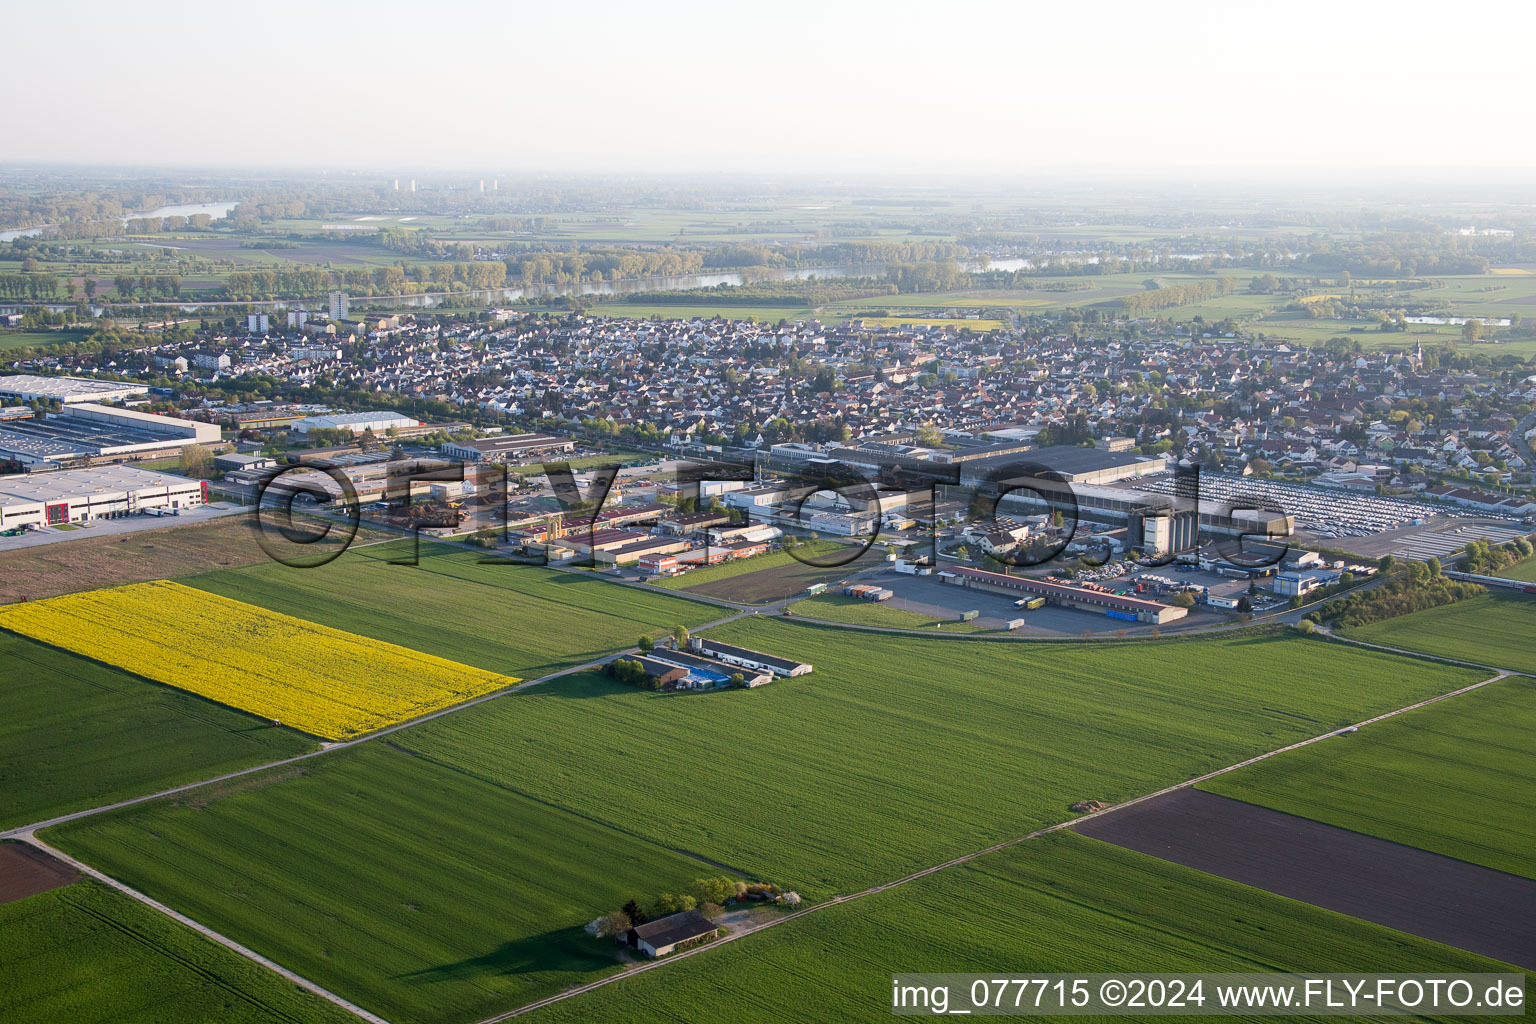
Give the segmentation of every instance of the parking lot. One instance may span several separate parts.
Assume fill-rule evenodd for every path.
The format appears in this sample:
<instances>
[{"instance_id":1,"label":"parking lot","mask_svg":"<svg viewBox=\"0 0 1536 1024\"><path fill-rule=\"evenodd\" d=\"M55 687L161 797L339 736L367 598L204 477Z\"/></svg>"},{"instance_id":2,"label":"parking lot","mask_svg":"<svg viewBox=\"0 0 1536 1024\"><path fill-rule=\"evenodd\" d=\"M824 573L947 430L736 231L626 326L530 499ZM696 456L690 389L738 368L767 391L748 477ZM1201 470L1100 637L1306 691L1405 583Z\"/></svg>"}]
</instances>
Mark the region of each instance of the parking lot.
<instances>
[{"instance_id":1,"label":"parking lot","mask_svg":"<svg viewBox=\"0 0 1536 1024\"><path fill-rule=\"evenodd\" d=\"M1035 610L1021 609L1014 604L1015 598L946 583L936 574L929 576L912 576L888 570L859 577L858 582L879 585L895 592L885 605L939 619L958 620L961 613L972 610L980 612L975 624L988 629L1004 630L1009 620L1023 618L1026 624L1013 632L1018 635L1047 637L1078 636L1085 634L1113 636L1119 633L1146 633L1152 629L1151 625L1114 619L1101 614L1064 608L1050 604ZM1226 620L1225 615L1209 609L1194 608L1185 619L1158 628L1164 633ZM1246 581L1223 580L1227 583L1239 583L1242 591L1246 590Z\"/></svg>"},{"instance_id":2,"label":"parking lot","mask_svg":"<svg viewBox=\"0 0 1536 1024\"><path fill-rule=\"evenodd\" d=\"M1501 521L1476 518L1456 519L1443 519L1416 526L1410 526L1380 533L1369 537L1344 540L1319 539L1318 543L1342 548L1373 559L1388 555L1400 558L1422 560L1432 557L1443 559L1458 552L1473 541L1483 539L1495 545L1529 533L1529 529Z\"/></svg>"},{"instance_id":3,"label":"parking lot","mask_svg":"<svg viewBox=\"0 0 1536 1024\"><path fill-rule=\"evenodd\" d=\"M1419 501L1379 496L1278 481L1206 474L1200 478L1200 497L1203 511L1210 507L1229 505L1240 508L1257 506L1294 516L1296 529L1324 539L1356 538L1411 525L1415 522L1446 517L1446 507ZM1151 477L1136 482L1135 489L1172 494L1178 482L1173 479Z\"/></svg>"},{"instance_id":4,"label":"parking lot","mask_svg":"<svg viewBox=\"0 0 1536 1024\"><path fill-rule=\"evenodd\" d=\"M180 515L157 516L140 514L118 519L99 519L80 524L74 530L51 527L28 531L18 536L0 538L0 551L37 547L86 537L130 533L192 524L244 511L241 506L225 502L214 502L207 505L181 510Z\"/></svg>"}]
</instances>

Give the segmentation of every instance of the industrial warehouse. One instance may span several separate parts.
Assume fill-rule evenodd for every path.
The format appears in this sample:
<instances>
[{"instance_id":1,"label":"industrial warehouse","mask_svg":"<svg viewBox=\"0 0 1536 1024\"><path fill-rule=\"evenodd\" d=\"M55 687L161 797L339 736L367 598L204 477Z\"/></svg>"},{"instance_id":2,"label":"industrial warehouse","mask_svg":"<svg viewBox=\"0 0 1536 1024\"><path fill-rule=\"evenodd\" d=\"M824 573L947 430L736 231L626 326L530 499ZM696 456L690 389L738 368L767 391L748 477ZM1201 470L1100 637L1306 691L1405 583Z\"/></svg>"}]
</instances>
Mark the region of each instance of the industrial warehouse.
<instances>
[{"instance_id":1,"label":"industrial warehouse","mask_svg":"<svg viewBox=\"0 0 1536 1024\"><path fill-rule=\"evenodd\" d=\"M536 433L520 433L473 440L446 442L440 446L442 454L472 462L502 462L515 461L542 454L567 453L575 450L575 442L571 439Z\"/></svg>"},{"instance_id":2,"label":"industrial warehouse","mask_svg":"<svg viewBox=\"0 0 1536 1024\"><path fill-rule=\"evenodd\" d=\"M1090 585L1077 585L960 567L942 569L938 576L949 584L1003 594L1018 593L1043 597L1049 602L1063 607L1099 613L1113 618L1161 625L1184 618L1189 612L1184 608L1118 594Z\"/></svg>"},{"instance_id":3,"label":"industrial warehouse","mask_svg":"<svg viewBox=\"0 0 1536 1024\"><path fill-rule=\"evenodd\" d=\"M40 468L82 466L174 455L188 444L217 444L222 438L218 425L80 401L40 418L4 420L0 430L0 460L19 466Z\"/></svg>"},{"instance_id":4,"label":"industrial warehouse","mask_svg":"<svg viewBox=\"0 0 1536 1024\"><path fill-rule=\"evenodd\" d=\"M175 513L207 503L207 483L129 466L105 466L93 468L16 476L0 476L0 530L62 525L141 514Z\"/></svg>"},{"instance_id":5,"label":"industrial warehouse","mask_svg":"<svg viewBox=\"0 0 1536 1024\"><path fill-rule=\"evenodd\" d=\"M51 401L66 405L84 402L114 401L147 394L147 385L71 377L48 377L25 374L0 375L0 399L11 399L25 402L36 401Z\"/></svg>"}]
</instances>

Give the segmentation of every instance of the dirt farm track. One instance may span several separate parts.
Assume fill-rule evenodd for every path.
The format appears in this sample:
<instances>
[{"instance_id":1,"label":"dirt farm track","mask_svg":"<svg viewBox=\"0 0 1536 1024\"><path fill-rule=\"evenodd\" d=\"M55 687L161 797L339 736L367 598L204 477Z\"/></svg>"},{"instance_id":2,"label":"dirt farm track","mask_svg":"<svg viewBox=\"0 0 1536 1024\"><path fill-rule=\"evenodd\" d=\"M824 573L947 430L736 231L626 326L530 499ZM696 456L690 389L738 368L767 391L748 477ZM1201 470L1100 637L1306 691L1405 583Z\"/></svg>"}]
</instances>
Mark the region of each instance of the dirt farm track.
<instances>
[{"instance_id":1,"label":"dirt farm track","mask_svg":"<svg viewBox=\"0 0 1536 1024\"><path fill-rule=\"evenodd\" d=\"M1536 881L1255 805L1193 789L1183 789L1084 822L1074 828L1082 834L1301 901L1474 952L1527 969L1536 969Z\"/></svg>"}]
</instances>

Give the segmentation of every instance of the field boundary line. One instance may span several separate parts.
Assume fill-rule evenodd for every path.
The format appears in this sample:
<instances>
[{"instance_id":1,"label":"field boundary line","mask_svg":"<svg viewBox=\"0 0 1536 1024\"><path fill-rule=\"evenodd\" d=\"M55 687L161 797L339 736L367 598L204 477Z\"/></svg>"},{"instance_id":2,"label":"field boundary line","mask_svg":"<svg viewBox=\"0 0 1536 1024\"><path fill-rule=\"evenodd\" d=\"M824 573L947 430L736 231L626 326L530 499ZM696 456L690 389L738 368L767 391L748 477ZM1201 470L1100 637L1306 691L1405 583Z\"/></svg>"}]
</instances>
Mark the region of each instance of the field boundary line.
<instances>
[{"instance_id":1,"label":"field boundary line","mask_svg":"<svg viewBox=\"0 0 1536 1024\"><path fill-rule=\"evenodd\" d=\"M713 942L648 962L482 1020L475 1024L496 1024L593 990L719 947L724 944L835 906L888 891L939 872L1056 832L1070 829L1084 821L1111 814L1250 766L1268 759L1336 737L1349 730L1361 728L1477 690L1504 679L1525 674L1501 669L1490 669L1494 675L1466 686L1289 744L1244 760L1093 812L1047 826L956 857L890 881L844 896L838 894L825 901L751 928L732 933Z\"/></svg>"},{"instance_id":2,"label":"field boundary line","mask_svg":"<svg viewBox=\"0 0 1536 1024\"><path fill-rule=\"evenodd\" d=\"M170 918L243 957L345 1010L370 1024L390 1024L387 1020L351 1002L297 973L257 953L212 929L47 844L29 831L15 837L50 856L67 864L86 875Z\"/></svg>"}]
</instances>

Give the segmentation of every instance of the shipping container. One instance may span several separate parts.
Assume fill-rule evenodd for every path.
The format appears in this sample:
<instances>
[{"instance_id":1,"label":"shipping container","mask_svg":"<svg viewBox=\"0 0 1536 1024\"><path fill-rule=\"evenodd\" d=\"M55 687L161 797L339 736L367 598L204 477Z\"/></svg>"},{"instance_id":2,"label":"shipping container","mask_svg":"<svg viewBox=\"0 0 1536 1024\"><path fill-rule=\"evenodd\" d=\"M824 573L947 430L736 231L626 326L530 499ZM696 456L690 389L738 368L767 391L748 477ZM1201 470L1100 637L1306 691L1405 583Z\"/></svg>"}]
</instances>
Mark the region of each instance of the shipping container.
<instances>
[{"instance_id":1,"label":"shipping container","mask_svg":"<svg viewBox=\"0 0 1536 1024\"><path fill-rule=\"evenodd\" d=\"M1127 621L1137 621L1137 617L1134 613L1124 612L1112 609L1108 609L1105 613L1107 617Z\"/></svg>"}]
</instances>

